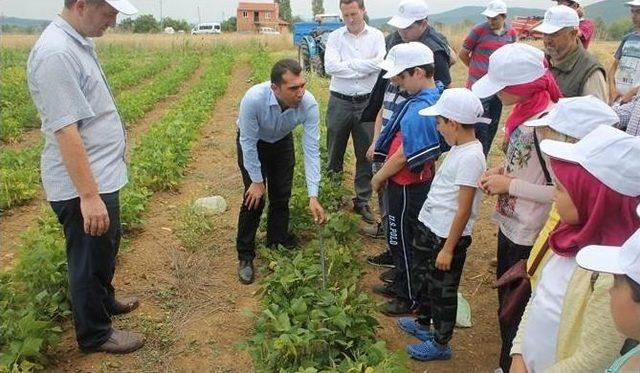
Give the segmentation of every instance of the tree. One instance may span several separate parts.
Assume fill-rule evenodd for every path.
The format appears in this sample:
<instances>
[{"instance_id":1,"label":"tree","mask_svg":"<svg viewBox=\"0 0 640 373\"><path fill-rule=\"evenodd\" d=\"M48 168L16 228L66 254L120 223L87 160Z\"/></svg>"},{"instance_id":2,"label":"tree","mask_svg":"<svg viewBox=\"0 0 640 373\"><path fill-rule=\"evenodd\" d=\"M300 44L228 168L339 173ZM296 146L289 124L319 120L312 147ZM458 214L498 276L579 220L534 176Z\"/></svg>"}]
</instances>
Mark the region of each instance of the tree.
<instances>
[{"instance_id":1,"label":"tree","mask_svg":"<svg viewBox=\"0 0 640 373\"><path fill-rule=\"evenodd\" d=\"M608 32L610 37L615 40L620 40L625 35L631 31L633 26L632 22L630 18L623 18L615 22L609 27Z\"/></svg>"},{"instance_id":2,"label":"tree","mask_svg":"<svg viewBox=\"0 0 640 373\"><path fill-rule=\"evenodd\" d=\"M292 19L292 12L290 2L290 0L280 0L279 3L280 4L279 9L279 14L280 18L289 23L291 23Z\"/></svg>"},{"instance_id":3,"label":"tree","mask_svg":"<svg viewBox=\"0 0 640 373\"><path fill-rule=\"evenodd\" d=\"M125 18L117 25L117 29L124 32L133 32L135 24L134 20L131 18Z\"/></svg>"},{"instance_id":4,"label":"tree","mask_svg":"<svg viewBox=\"0 0 640 373\"><path fill-rule=\"evenodd\" d=\"M323 0L312 0L312 7L313 15L322 14L325 12L323 4Z\"/></svg>"},{"instance_id":5,"label":"tree","mask_svg":"<svg viewBox=\"0 0 640 373\"><path fill-rule=\"evenodd\" d=\"M172 27L175 31L182 30L187 31L191 29L191 25L188 21L184 20L179 20L173 19L169 17L167 17L163 19L163 25L165 28L168 27Z\"/></svg>"},{"instance_id":6,"label":"tree","mask_svg":"<svg viewBox=\"0 0 640 373\"><path fill-rule=\"evenodd\" d=\"M134 20L134 24L133 33L151 33L160 31L160 26L154 16L150 14L146 14L140 16Z\"/></svg>"},{"instance_id":7,"label":"tree","mask_svg":"<svg viewBox=\"0 0 640 373\"><path fill-rule=\"evenodd\" d=\"M223 32L233 32L237 31L237 18L234 16L224 20L221 24L221 28Z\"/></svg>"}]
</instances>

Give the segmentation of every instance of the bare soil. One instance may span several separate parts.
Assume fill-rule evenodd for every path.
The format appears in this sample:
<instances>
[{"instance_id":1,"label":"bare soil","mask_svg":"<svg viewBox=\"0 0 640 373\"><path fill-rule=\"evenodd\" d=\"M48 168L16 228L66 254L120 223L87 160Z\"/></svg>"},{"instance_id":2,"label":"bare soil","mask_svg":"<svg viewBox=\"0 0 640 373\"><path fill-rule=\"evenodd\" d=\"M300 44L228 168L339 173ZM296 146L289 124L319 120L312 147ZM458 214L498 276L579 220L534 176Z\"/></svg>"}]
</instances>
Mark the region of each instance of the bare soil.
<instances>
[{"instance_id":1,"label":"bare soil","mask_svg":"<svg viewBox=\"0 0 640 373\"><path fill-rule=\"evenodd\" d=\"M237 262L234 241L242 184L235 160L235 122L240 99L251 83L246 81L250 68L243 62L233 72L227 94L216 105L198 143L194 148L192 162L185 179L176 192L155 194L145 216L145 228L130 240L120 255L115 284L121 294L136 294L142 297L142 307L130 315L115 319L115 326L143 331L147 338L146 347L130 355L83 354L77 350L71 324L66 324L63 340L56 349L54 371L91 372L99 369L109 371L249 372L253 370L248 352L235 347L252 335L252 322L245 313L257 311L256 285L244 286L237 281L236 270ZM416 372L456 372L473 369L482 372L491 372L497 365L499 338L496 319L496 295L490 285L495 275L489 264L495 253L496 229L490 222L489 216L495 201L485 198L465 269L461 291L471 304L474 326L468 329L457 329L453 342L454 356L451 361L430 363L410 362L410 369ZM176 236L177 212L198 197L216 194L226 197L230 210L213 220L214 229L206 245L196 252L190 252L183 248ZM365 257L382 251L384 241L362 237L363 251L360 257L366 272L361 284L364 291L370 292L382 271L365 263ZM386 341L390 348L399 350L416 340L403 334L395 325L396 320L380 314L380 337ZM372 295L376 300L383 302L383 298Z\"/></svg>"},{"instance_id":2,"label":"bare soil","mask_svg":"<svg viewBox=\"0 0 640 373\"><path fill-rule=\"evenodd\" d=\"M193 151L193 160L184 181L176 192L155 194L145 216L145 229L132 239L120 255L115 284L121 294L136 294L142 297L142 306L132 314L115 320L115 326L143 331L147 338L146 346L138 352L124 356L114 356L103 354L82 354L76 349L72 326L66 325L63 341L55 351L56 363L52 368L57 371L91 372L105 367L118 371L243 372L252 371L252 362L247 353L237 348L236 344L251 335L252 321L246 315L247 311L257 311L256 285L244 286L237 281L236 270L237 263L234 240L235 230L241 197L242 184L235 160L235 124L238 103L250 84L246 80L250 71L247 62L242 62L234 70L227 93L215 106L210 121L202 128L202 136ZM174 232L178 225L177 212L196 198L214 194L223 195L231 208L225 214L213 219L214 228L206 245L196 252L189 252L182 247Z\"/></svg>"},{"instance_id":3,"label":"bare soil","mask_svg":"<svg viewBox=\"0 0 640 373\"><path fill-rule=\"evenodd\" d=\"M41 189L37 197L24 205L9 209L0 213L0 269L13 265L16 254L16 250L21 241L20 234L29 228L34 227L43 210L49 208L45 199L44 190ZM127 152L130 152L131 148L139 137L148 130L150 126L164 116L170 107L175 102L175 98L180 96L198 82L203 72L203 68L201 65L187 80L183 82L176 94L168 96L157 102L153 109L147 113L144 117L128 126L127 133ZM3 149L12 149L17 150L24 149L30 146L35 146L41 139L41 132L35 129L26 132L21 142L7 146L3 145ZM147 80L140 82L145 85Z\"/></svg>"}]
</instances>

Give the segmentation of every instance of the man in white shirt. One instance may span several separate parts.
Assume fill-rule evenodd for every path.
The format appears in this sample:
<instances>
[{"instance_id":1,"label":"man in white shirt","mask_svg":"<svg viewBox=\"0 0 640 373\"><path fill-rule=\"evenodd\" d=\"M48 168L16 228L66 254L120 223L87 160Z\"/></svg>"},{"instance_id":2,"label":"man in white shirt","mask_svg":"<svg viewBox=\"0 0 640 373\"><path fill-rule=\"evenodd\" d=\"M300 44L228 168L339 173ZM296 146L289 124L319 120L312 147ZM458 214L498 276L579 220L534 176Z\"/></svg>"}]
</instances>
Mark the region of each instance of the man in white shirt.
<instances>
[{"instance_id":1,"label":"man in white shirt","mask_svg":"<svg viewBox=\"0 0 640 373\"><path fill-rule=\"evenodd\" d=\"M372 175L370 162L366 159L366 152L373 139L373 123L360 121L362 112L366 106L372 89L376 81L379 70L378 64L382 61L386 53L384 37L380 31L367 25L364 19L365 11L364 0L340 0L340 8L345 26L332 32L328 38L325 55L325 72L332 76L330 87L331 94L327 111L327 127L328 169L336 174L343 171L344 155L349 137L352 136L356 158L356 162L354 210L368 223L373 223L374 218L368 205L371 194L370 182Z\"/></svg>"}]
</instances>

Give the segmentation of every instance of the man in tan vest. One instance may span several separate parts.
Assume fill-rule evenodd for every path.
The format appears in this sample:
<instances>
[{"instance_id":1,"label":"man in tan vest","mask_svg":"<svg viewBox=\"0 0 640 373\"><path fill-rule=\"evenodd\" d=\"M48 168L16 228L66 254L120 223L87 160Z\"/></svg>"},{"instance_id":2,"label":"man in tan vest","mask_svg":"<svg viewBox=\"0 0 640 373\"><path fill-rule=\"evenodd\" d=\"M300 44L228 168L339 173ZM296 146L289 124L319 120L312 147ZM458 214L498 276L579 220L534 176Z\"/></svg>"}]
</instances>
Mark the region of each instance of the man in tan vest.
<instances>
[{"instance_id":1,"label":"man in tan vest","mask_svg":"<svg viewBox=\"0 0 640 373\"><path fill-rule=\"evenodd\" d=\"M592 95L608 103L608 88L605 78L605 70L595 57L584 49L578 38L579 17L575 10L563 5L557 5L547 10L543 23L533 29L544 34L544 49L550 64L550 68L564 96L569 97Z\"/></svg>"}]
</instances>

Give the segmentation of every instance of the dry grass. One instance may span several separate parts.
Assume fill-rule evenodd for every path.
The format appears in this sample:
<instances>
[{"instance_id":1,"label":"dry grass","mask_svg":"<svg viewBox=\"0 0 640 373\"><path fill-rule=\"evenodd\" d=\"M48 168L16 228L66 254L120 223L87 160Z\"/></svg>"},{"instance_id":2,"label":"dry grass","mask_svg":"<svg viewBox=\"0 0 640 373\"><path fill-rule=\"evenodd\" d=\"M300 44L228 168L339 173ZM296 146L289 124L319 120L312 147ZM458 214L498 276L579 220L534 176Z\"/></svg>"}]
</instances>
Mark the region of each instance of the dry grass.
<instances>
[{"instance_id":1,"label":"dry grass","mask_svg":"<svg viewBox=\"0 0 640 373\"><path fill-rule=\"evenodd\" d=\"M122 45L134 48L148 48L152 49L181 47L187 45L204 48L213 47L219 44L226 44L236 46L243 46L253 43L257 43L268 46L270 50L280 50L293 48L292 34L287 33L276 35L266 35L235 33L230 33L218 35L203 35L177 34L170 35L166 34L124 34L112 32L100 38L95 39L98 47L109 45ZM40 35L5 34L2 38L2 48L30 48L37 40Z\"/></svg>"}]
</instances>

